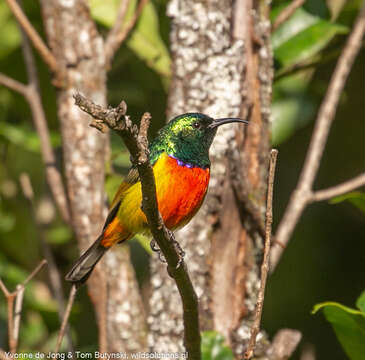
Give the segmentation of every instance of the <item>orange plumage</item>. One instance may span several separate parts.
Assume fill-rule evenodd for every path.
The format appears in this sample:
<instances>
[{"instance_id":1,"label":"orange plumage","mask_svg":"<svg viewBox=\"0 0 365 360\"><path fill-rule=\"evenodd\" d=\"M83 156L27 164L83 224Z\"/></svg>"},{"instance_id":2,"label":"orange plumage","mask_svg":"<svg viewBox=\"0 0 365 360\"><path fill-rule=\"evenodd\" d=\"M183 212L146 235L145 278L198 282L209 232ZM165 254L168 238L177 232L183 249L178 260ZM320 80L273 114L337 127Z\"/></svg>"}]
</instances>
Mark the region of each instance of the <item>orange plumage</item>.
<instances>
[{"instance_id":1,"label":"orange plumage","mask_svg":"<svg viewBox=\"0 0 365 360\"><path fill-rule=\"evenodd\" d=\"M166 225L169 229L174 230L185 225L195 214L199 209L204 199L208 186L210 174L209 168L204 169L197 167L189 167L185 165L179 165L178 160L164 153L159 158L153 168L156 182L156 193L160 213ZM140 207L142 198L140 181L132 185L124 182L120 187L115 198L120 202L118 214L105 229L101 243L105 247L109 247L117 243L128 239L136 233L147 231L147 223L146 218ZM115 204L116 200L112 202Z\"/></svg>"}]
</instances>

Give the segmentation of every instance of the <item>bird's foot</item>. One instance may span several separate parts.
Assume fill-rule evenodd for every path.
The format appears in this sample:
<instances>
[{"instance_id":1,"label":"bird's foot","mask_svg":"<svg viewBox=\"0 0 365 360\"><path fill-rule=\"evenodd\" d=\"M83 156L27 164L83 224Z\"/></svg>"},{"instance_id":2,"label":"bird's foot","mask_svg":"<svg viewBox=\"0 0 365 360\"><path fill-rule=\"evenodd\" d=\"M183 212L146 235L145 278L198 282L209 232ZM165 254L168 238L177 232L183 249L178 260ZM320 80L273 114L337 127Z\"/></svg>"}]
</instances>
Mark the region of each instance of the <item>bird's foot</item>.
<instances>
[{"instance_id":1,"label":"bird's foot","mask_svg":"<svg viewBox=\"0 0 365 360\"><path fill-rule=\"evenodd\" d=\"M184 260L185 252L182 248L178 241L177 241L173 232L169 230L168 229L170 239L171 239L177 251L179 258L178 262L176 266L176 269L178 269L182 264Z\"/></svg>"},{"instance_id":2,"label":"bird's foot","mask_svg":"<svg viewBox=\"0 0 365 360\"><path fill-rule=\"evenodd\" d=\"M171 240L177 251L179 258L178 262L175 268L175 270L179 268L182 264L184 260L185 252L182 248L179 243L175 238L174 234L172 231L168 230L170 240ZM150 243L151 250L157 253L161 262L165 263L167 262L161 250L155 240L156 239L152 239Z\"/></svg>"},{"instance_id":3,"label":"bird's foot","mask_svg":"<svg viewBox=\"0 0 365 360\"><path fill-rule=\"evenodd\" d=\"M161 262L163 263L167 263L167 262L161 250L158 245L154 239L152 239L150 243L151 250L157 253Z\"/></svg>"}]
</instances>

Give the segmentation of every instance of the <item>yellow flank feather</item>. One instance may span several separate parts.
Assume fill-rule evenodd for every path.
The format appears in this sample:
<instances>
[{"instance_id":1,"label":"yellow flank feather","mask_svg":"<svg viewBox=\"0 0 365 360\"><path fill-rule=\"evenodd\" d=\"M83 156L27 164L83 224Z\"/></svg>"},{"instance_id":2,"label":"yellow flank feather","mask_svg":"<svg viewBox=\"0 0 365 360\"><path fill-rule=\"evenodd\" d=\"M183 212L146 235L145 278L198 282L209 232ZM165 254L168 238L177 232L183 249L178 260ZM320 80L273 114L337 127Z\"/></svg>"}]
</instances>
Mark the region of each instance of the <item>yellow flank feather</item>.
<instances>
[{"instance_id":1,"label":"yellow flank feather","mask_svg":"<svg viewBox=\"0 0 365 360\"><path fill-rule=\"evenodd\" d=\"M142 198L141 184L139 180L138 182L125 189L125 191L118 191L118 197L121 201L117 215L119 221L123 228L127 229L132 233L144 233L148 231L147 222L145 215L141 209ZM167 173L165 163L169 156L164 152L155 164L153 168L156 184L156 191L158 198L158 200L163 198L166 191L169 185L169 174ZM115 203L114 199L113 203Z\"/></svg>"}]
</instances>

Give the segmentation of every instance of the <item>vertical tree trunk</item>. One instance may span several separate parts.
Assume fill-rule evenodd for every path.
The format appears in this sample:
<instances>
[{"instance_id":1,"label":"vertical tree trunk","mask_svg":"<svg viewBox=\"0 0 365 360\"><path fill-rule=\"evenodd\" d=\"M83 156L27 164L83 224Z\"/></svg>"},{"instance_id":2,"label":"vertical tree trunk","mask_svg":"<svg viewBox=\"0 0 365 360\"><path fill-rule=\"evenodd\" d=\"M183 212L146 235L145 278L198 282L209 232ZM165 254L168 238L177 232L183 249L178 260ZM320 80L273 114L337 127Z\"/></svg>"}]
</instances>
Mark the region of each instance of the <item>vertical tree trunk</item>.
<instances>
[{"instance_id":1,"label":"vertical tree trunk","mask_svg":"<svg viewBox=\"0 0 365 360\"><path fill-rule=\"evenodd\" d=\"M72 224L78 240L80 250L85 250L100 233L106 214L104 187L104 166L108 142L106 136L89 127L89 118L74 105L73 94L80 92L97 103L106 105L106 75L103 42L90 15L86 0L63 1L59 0L42 0L41 3L46 31L50 46L60 66L66 70L58 92L58 115L60 120L66 181L72 216ZM133 351L145 348L145 327L143 310L133 270L129 261L129 249L109 251L102 265L97 267L88 283L89 293L95 306L99 328L99 345L101 351ZM134 315L133 321L124 321L130 314ZM136 331L142 336L135 338Z\"/></svg>"},{"instance_id":2,"label":"vertical tree trunk","mask_svg":"<svg viewBox=\"0 0 365 360\"><path fill-rule=\"evenodd\" d=\"M271 53L268 40L270 28L267 16L267 6L262 2L238 1L234 12L231 0L186 1L170 0L168 14L172 18L171 45L173 57L173 77L169 96L168 117L187 112L196 111L205 113L213 117L247 116L247 109L251 106L250 126L244 129L237 124L221 127L211 149L212 168L209 191L201 210L187 227L176 234L186 253L186 261L199 297L202 329L214 329L222 333L238 355L242 355L250 333L249 328L259 286L259 268L263 244L261 228L264 214L269 145L269 125L271 82ZM181 305L175 285L166 273L165 266L155 259L152 263L152 296L150 301L151 313L149 320L151 329L150 346L157 351L182 351Z\"/></svg>"}]
</instances>

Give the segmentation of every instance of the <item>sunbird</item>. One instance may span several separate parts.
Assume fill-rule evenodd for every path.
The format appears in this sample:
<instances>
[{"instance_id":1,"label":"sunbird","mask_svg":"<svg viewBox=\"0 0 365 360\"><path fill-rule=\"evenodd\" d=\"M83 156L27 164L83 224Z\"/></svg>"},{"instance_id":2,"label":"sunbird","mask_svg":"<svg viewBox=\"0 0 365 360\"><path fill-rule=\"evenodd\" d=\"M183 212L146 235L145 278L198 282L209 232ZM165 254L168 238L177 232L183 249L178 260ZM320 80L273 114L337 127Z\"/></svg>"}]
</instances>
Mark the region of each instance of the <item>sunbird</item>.
<instances>
[{"instance_id":1,"label":"sunbird","mask_svg":"<svg viewBox=\"0 0 365 360\"><path fill-rule=\"evenodd\" d=\"M210 176L210 167L209 150L219 126L229 123L238 122L248 124L248 121L238 118L228 118L214 119L201 113L187 113L171 119L159 132L157 136L151 143L149 147L149 160L153 168L155 178L157 201L159 210L167 228L172 231L180 228L187 224L197 212L201 206L207 192ZM141 208L142 198L141 184L136 166L132 166L127 176L120 186L111 204L110 209L101 234L96 240L77 261L66 276L66 280L79 285L83 284L88 278L97 263L109 248L118 243L124 242L138 233L148 234L149 230L146 217Z\"/></svg>"}]
</instances>

